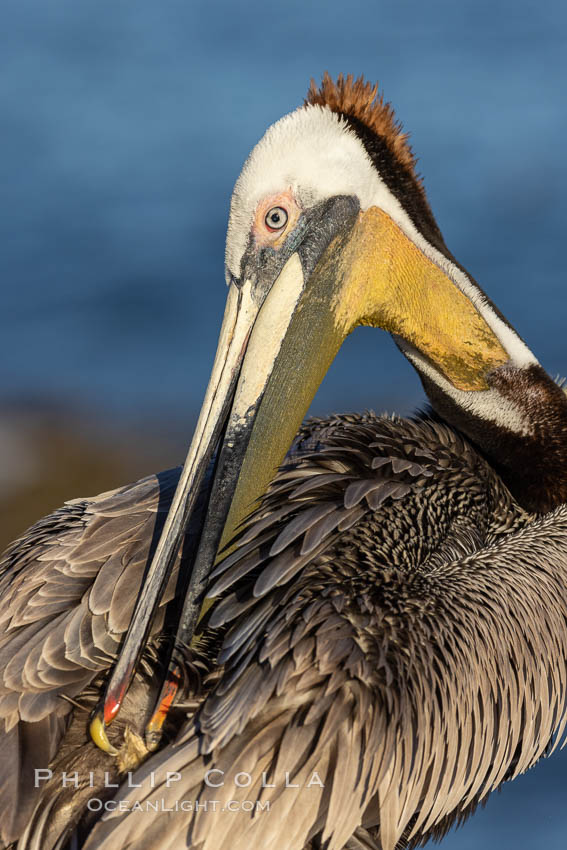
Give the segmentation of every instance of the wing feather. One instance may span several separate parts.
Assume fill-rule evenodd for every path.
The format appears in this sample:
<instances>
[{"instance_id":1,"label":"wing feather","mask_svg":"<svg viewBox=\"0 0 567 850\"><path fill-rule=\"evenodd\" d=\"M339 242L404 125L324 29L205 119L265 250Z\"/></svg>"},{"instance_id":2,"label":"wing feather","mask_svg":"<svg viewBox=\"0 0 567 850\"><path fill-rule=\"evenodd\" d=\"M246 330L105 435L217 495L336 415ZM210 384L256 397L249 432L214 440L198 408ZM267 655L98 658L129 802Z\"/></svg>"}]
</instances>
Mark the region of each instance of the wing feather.
<instances>
[{"instance_id":1,"label":"wing feather","mask_svg":"<svg viewBox=\"0 0 567 850\"><path fill-rule=\"evenodd\" d=\"M159 531L155 518L164 517L180 472L172 470L88 500L75 500L39 522L5 552L0 565L0 739L11 755L1 763L28 779L33 768L45 768L57 749L71 705L64 697L75 697L100 673L111 666L130 617L154 538ZM5 785L0 792L0 811L11 811L10 817L0 815L0 841L13 840L23 829L36 796L33 781L16 783L14 793L8 790L7 774L0 774ZM173 597L171 580L161 606ZM159 629L164 617L158 617L154 629ZM2 804L6 798L12 801L9 810Z\"/></svg>"}]
</instances>

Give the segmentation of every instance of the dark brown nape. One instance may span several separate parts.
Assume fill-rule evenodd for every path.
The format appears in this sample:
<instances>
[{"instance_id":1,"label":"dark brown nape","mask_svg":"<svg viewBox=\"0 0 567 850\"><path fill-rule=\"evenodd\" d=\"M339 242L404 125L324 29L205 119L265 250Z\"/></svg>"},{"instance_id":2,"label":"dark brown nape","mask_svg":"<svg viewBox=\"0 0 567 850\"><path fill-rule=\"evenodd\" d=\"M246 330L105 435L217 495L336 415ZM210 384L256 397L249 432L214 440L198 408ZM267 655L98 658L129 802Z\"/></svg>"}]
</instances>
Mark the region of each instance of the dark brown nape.
<instances>
[{"instance_id":1,"label":"dark brown nape","mask_svg":"<svg viewBox=\"0 0 567 850\"><path fill-rule=\"evenodd\" d=\"M519 434L489 421L471 415L461 408L434 384L422 377L424 386L436 412L467 435L497 470L519 504L530 512L545 513L567 502L567 397L563 389L550 378L541 366L535 365L527 368L501 367L488 376L489 383L502 397L504 403L508 401L520 410L530 428L530 434Z\"/></svg>"},{"instance_id":2,"label":"dark brown nape","mask_svg":"<svg viewBox=\"0 0 567 850\"><path fill-rule=\"evenodd\" d=\"M450 256L428 202L422 180L416 170L417 161L409 143L408 134L403 131L401 123L396 119L391 103L384 102L384 94L379 92L378 85L366 82L362 76L355 80L352 75L340 75L335 82L326 71L319 89L313 79L304 104L325 106L343 117L355 132L387 187L402 205L415 225L430 243L444 254Z\"/></svg>"},{"instance_id":3,"label":"dark brown nape","mask_svg":"<svg viewBox=\"0 0 567 850\"><path fill-rule=\"evenodd\" d=\"M319 89L313 78L304 104L327 106L334 112L358 119L370 130L382 138L397 160L410 172L417 183L421 186L421 180L415 170L417 160L409 143L409 135L403 131L402 123L397 120L392 105L384 102L384 94L379 92L378 84L367 83L362 76L356 79L350 74L345 78L343 74L339 74L336 83L326 71Z\"/></svg>"}]
</instances>

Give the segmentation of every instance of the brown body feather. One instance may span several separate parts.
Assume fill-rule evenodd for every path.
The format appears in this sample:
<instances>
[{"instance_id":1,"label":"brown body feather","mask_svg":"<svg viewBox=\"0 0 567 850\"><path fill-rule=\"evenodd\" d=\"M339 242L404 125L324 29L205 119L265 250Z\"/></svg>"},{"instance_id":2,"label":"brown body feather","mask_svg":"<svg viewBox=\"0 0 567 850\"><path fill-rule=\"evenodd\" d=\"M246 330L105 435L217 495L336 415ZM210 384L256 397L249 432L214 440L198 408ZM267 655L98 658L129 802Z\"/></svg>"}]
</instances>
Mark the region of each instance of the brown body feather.
<instances>
[{"instance_id":1,"label":"brown body feather","mask_svg":"<svg viewBox=\"0 0 567 850\"><path fill-rule=\"evenodd\" d=\"M74 741L80 735L85 745L88 712L79 713L80 733L73 731L74 699L92 701L93 685L111 667L127 627L147 564L162 527L180 472L171 470L91 499L76 500L41 520L7 549L0 563L0 728L4 730L0 768L0 848L19 838L40 795L34 784L34 770L48 768L69 734ZM167 603L174 599L183 552L178 558L153 627L153 635L163 632ZM110 759L89 746L86 764ZM138 710L140 730L149 707L143 703Z\"/></svg>"},{"instance_id":2,"label":"brown body feather","mask_svg":"<svg viewBox=\"0 0 567 850\"><path fill-rule=\"evenodd\" d=\"M130 813L97 822L84 848L237 848L375 847L391 850L404 836L414 842L442 833L495 787L534 764L561 730L565 707L567 647L567 511L563 508L538 520L523 511L487 463L456 433L438 423L382 419L367 415L315 423L302 432L292 455L241 536L238 549L218 568L217 583L222 599L210 617L209 634L226 634L215 674L181 726L176 740L139 767L132 780L144 787L120 790L117 799L172 803L176 800L264 800L271 809L260 813L184 812L169 814L165 846L162 815ZM212 768L226 771L223 788L206 787L203 772ZM252 786L238 789L231 781L238 770L252 775ZM166 787L167 771L180 771L182 779ZM305 787L315 770L325 785ZM277 788L260 790L262 771ZM82 756L86 765L94 748L84 740ZM281 787L285 772L299 789ZM143 779L153 772L155 788Z\"/></svg>"}]
</instances>

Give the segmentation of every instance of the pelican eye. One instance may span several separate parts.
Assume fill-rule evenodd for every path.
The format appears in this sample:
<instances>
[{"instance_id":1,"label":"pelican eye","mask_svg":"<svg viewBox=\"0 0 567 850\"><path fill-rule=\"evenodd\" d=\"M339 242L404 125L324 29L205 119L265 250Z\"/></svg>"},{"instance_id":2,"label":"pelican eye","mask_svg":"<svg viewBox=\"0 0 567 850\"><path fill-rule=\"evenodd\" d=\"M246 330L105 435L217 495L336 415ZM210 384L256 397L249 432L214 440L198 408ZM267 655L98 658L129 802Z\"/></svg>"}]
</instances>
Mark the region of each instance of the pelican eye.
<instances>
[{"instance_id":1,"label":"pelican eye","mask_svg":"<svg viewBox=\"0 0 567 850\"><path fill-rule=\"evenodd\" d=\"M280 230L284 228L288 220L288 213L282 206L276 206L268 211L265 217L265 223L268 229L272 231Z\"/></svg>"}]
</instances>

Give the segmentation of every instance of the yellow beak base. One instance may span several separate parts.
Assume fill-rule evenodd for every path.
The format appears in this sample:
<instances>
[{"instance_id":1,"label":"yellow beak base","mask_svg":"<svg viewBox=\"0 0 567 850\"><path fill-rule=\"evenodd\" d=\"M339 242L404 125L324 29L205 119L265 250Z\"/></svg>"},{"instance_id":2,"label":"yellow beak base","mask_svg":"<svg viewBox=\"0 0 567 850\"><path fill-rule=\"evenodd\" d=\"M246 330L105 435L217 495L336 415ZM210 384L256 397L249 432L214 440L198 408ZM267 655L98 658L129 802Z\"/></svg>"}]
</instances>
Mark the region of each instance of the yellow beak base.
<instances>
[{"instance_id":1,"label":"yellow beak base","mask_svg":"<svg viewBox=\"0 0 567 850\"><path fill-rule=\"evenodd\" d=\"M388 215L376 206L359 215L348 242L342 249L338 261L337 289L333 306L337 324L347 333L357 325L371 325L400 336L424 354L456 388L467 391L488 389L486 373L510 360L509 356L494 333L469 299L442 269L429 258L408 238Z\"/></svg>"}]
</instances>

